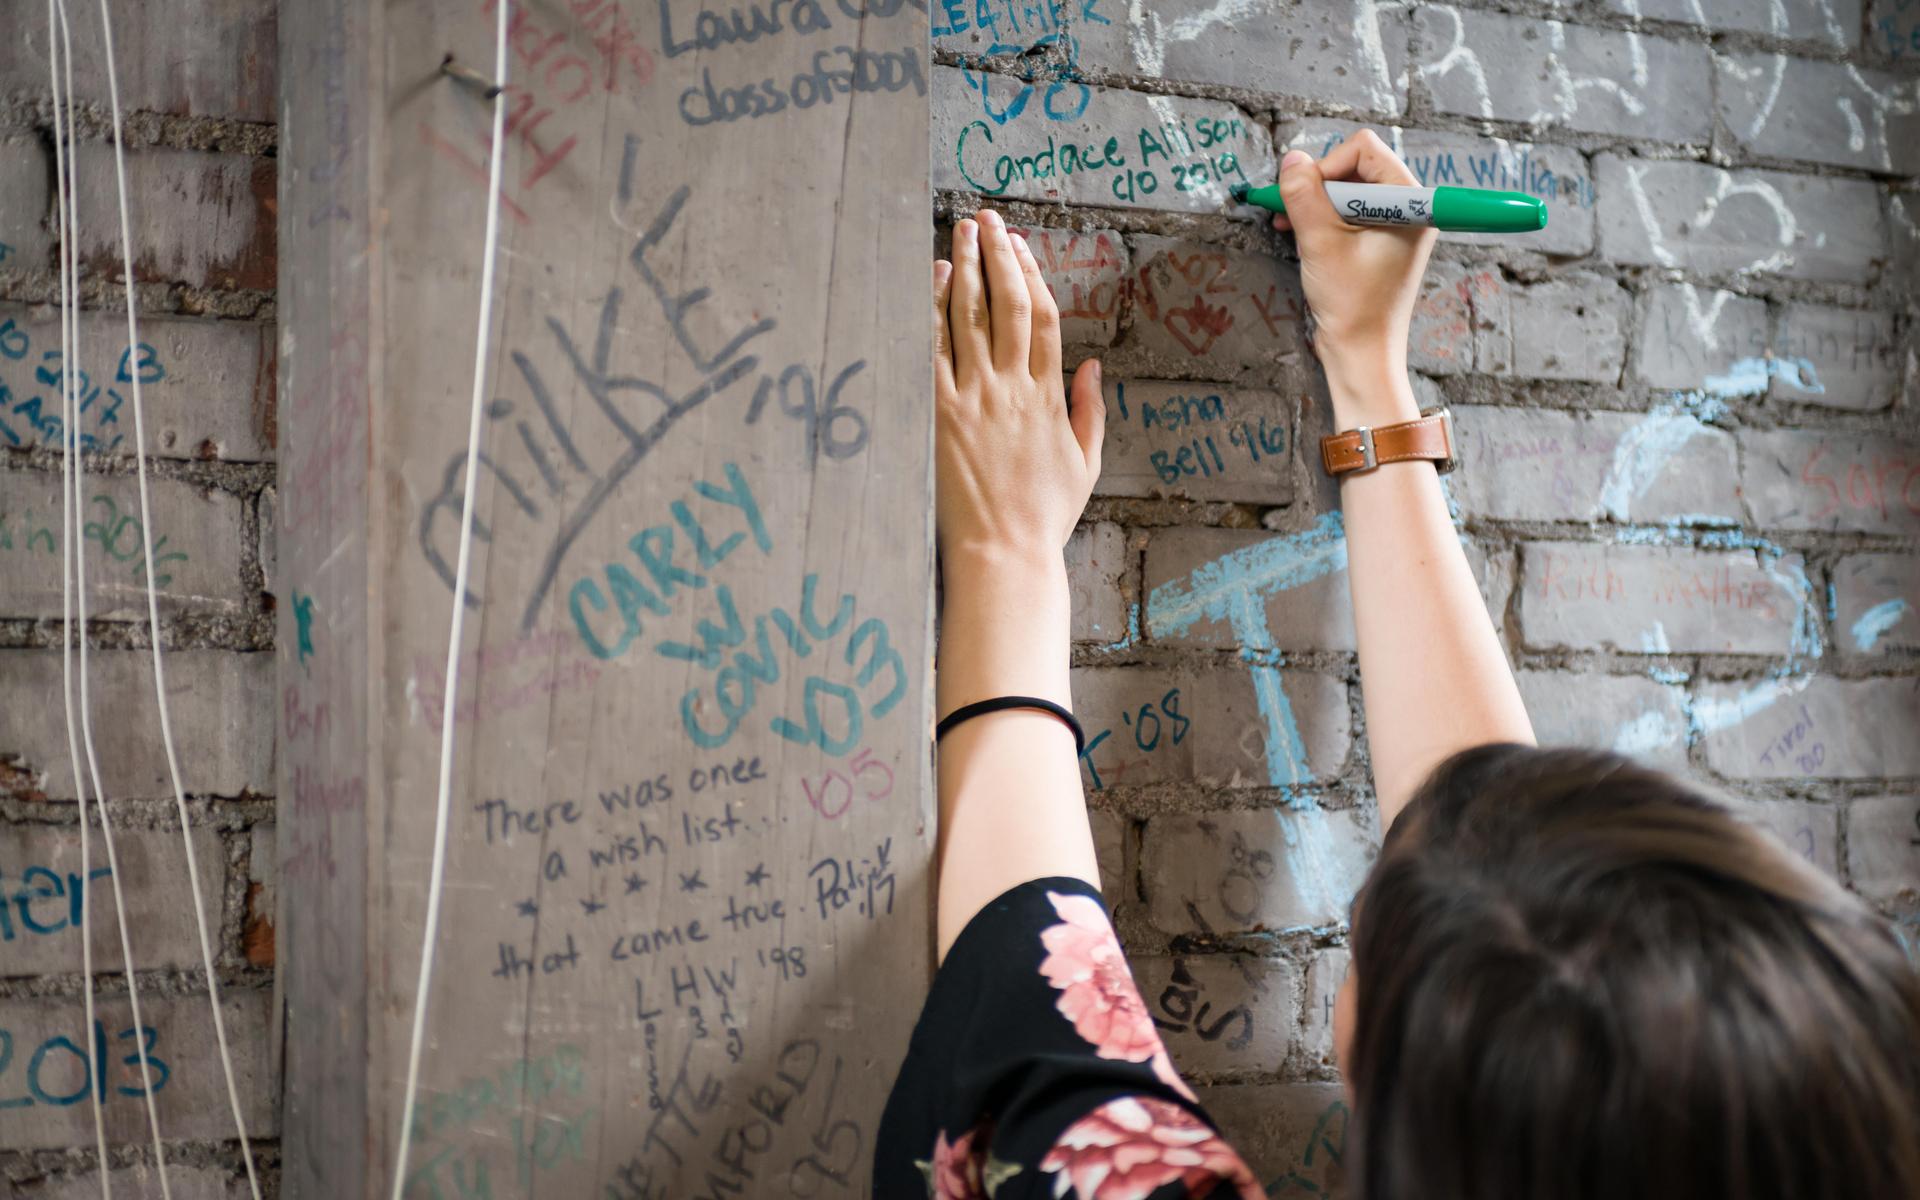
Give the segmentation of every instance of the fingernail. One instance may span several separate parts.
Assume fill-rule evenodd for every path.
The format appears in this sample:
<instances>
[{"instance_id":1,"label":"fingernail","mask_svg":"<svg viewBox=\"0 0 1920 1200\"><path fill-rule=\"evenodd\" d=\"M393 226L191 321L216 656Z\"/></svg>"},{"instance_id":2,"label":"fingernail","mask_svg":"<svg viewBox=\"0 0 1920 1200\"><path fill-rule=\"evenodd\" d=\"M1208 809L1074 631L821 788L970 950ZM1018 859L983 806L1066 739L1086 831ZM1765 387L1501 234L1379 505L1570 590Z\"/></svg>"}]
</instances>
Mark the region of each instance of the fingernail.
<instances>
[{"instance_id":1,"label":"fingernail","mask_svg":"<svg viewBox=\"0 0 1920 1200\"><path fill-rule=\"evenodd\" d=\"M955 227L956 234L960 236L963 241L972 242L977 238L978 228L976 223L971 220L964 220Z\"/></svg>"},{"instance_id":2,"label":"fingernail","mask_svg":"<svg viewBox=\"0 0 1920 1200\"><path fill-rule=\"evenodd\" d=\"M1311 156L1304 151L1296 149L1288 151L1283 157L1280 166L1282 172L1292 166L1297 166L1311 161Z\"/></svg>"},{"instance_id":3,"label":"fingernail","mask_svg":"<svg viewBox=\"0 0 1920 1200\"><path fill-rule=\"evenodd\" d=\"M1018 252L1024 255L1030 253L1030 249L1026 240L1023 235L1016 233L1012 233L1011 239Z\"/></svg>"},{"instance_id":4,"label":"fingernail","mask_svg":"<svg viewBox=\"0 0 1920 1200\"><path fill-rule=\"evenodd\" d=\"M1090 368L1092 379L1096 385L1100 383L1102 375L1102 367L1100 361L1096 359L1090 361Z\"/></svg>"},{"instance_id":5,"label":"fingernail","mask_svg":"<svg viewBox=\"0 0 1920 1200\"><path fill-rule=\"evenodd\" d=\"M1000 216L995 210L983 210L980 214L980 220L985 223L997 226L1002 224Z\"/></svg>"},{"instance_id":6,"label":"fingernail","mask_svg":"<svg viewBox=\"0 0 1920 1200\"><path fill-rule=\"evenodd\" d=\"M952 267L950 262L946 260L936 260L934 267L934 274L937 282L944 282L951 273Z\"/></svg>"}]
</instances>

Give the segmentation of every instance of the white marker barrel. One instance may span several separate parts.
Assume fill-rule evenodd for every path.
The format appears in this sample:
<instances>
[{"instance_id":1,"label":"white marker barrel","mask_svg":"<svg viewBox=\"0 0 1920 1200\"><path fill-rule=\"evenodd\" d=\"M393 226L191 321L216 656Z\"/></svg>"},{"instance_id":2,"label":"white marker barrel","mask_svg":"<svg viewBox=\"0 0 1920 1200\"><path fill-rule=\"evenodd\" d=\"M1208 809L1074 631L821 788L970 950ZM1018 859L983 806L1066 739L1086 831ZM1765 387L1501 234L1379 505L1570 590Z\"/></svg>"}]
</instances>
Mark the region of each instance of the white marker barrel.
<instances>
[{"instance_id":1,"label":"white marker barrel","mask_svg":"<svg viewBox=\"0 0 1920 1200\"><path fill-rule=\"evenodd\" d=\"M1424 226L1434 224L1433 201L1435 192L1433 188L1341 182L1328 182L1326 190L1338 214L1350 224Z\"/></svg>"}]
</instances>

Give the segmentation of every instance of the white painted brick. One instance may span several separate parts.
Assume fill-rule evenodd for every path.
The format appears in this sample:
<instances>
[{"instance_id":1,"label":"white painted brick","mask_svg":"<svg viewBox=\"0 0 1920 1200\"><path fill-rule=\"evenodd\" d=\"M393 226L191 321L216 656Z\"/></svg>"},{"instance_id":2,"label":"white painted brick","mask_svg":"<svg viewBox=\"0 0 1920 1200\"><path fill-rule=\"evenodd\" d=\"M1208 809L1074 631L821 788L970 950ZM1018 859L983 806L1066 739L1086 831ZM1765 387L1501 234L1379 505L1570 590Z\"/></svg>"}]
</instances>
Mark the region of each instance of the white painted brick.
<instances>
[{"instance_id":1,"label":"white painted brick","mask_svg":"<svg viewBox=\"0 0 1920 1200\"><path fill-rule=\"evenodd\" d=\"M1777 399L1857 411L1868 411L1888 408L1899 389L1900 343L1896 340L1892 314L1796 303L1784 307L1773 341L1773 355L1790 362L1774 372L1770 390Z\"/></svg>"},{"instance_id":2,"label":"white painted brick","mask_svg":"<svg viewBox=\"0 0 1920 1200\"><path fill-rule=\"evenodd\" d=\"M1839 873L1839 809L1835 806L1795 800L1728 798L1724 801L1740 819L1765 831L1793 853L1837 880Z\"/></svg>"},{"instance_id":3,"label":"white painted brick","mask_svg":"<svg viewBox=\"0 0 1920 1200\"><path fill-rule=\"evenodd\" d=\"M126 154L127 192L138 201L130 206L135 273L139 279L183 283L200 287L270 289L276 286L275 221L275 159L170 149L143 149ZM118 221L83 217L78 248L83 263L118 279L122 258ZM111 143L82 142L76 159L79 194L109 205L116 191Z\"/></svg>"},{"instance_id":4,"label":"white painted brick","mask_svg":"<svg viewBox=\"0 0 1920 1200\"><path fill-rule=\"evenodd\" d=\"M1273 257L1150 235L1133 237L1134 285L1132 322L1124 343L1128 349L1146 352L1155 364L1166 364L1172 377L1195 376L1229 378L1250 367L1271 369L1282 361L1305 362L1307 351L1303 328L1306 309L1296 270Z\"/></svg>"},{"instance_id":5,"label":"white painted brick","mask_svg":"<svg viewBox=\"0 0 1920 1200\"><path fill-rule=\"evenodd\" d=\"M182 116L226 117L255 122L274 122L278 105L276 25L278 6L271 0L181 0L175 3L114 5L115 72L121 106L130 114L143 111ZM16 10L23 35L6 39L0 50L0 90L45 95L49 84L43 8ZM67 11L73 50L72 72L75 102L107 107L109 96L98 5L68 4Z\"/></svg>"},{"instance_id":6,"label":"white painted brick","mask_svg":"<svg viewBox=\"0 0 1920 1200\"><path fill-rule=\"evenodd\" d=\"M1195 955L1136 957L1132 965L1144 1002L1177 1068L1184 1075L1222 1076L1275 1071L1282 1066L1297 1025L1295 971L1287 961L1240 954L1201 954Z\"/></svg>"},{"instance_id":7,"label":"white painted brick","mask_svg":"<svg viewBox=\"0 0 1920 1200\"><path fill-rule=\"evenodd\" d=\"M95 971L101 973L122 970L123 961L104 834L96 828L90 835L91 871L82 869L78 828L67 826L23 825L0 827L0 901L13 906L0 919L0 973L13 976L81 972L81 892L91 909ZM201 966L182 836L176 831L121 830L114 835L119 882L127 913L136 966L141 969ZM212 935L217 941L226 858L217 833L202 829L192 833Z\"/></svg>"},{"instance_id":8,"label":"white painted brick","mask_svg":"<svg viewBox=\"0 0 1920 1200\"><path fill-rule=\"evenodd\" d=\"M264 590L270 594L277 594L278 505L276 487L263 488L258 504L258 559L262 570Z\"/></svg>"},{"instance_id":9,"label":"white painted brick","mask_svg":"<svg viewBox=\"0 0 1920 1200\"><path fill-rule=\"evenodd\" d=\"M1736 361L1763 359L1769 352L1768 312L1763 300L1688 284L1654 284L1644 292L1638 306L1635 377L1656 388L1729 390L1708 381L1729 375Z\"/></svg>"},{"instance_id":10,"label":"white painted brick","mask_svg":"<svg viewBox=\"0 0 1920 1200\"><path fill-rule=\"evenodd\" d=\"M1715 0L1705 5L1696 0L1606 0L1606 7L1615 13L1646 19L1705 26L1720 32L1747 32L1797 40L1815 40L1840 48L1856 43L1860 19L1860 0Z\"/></svg>"},{"instance_id":11,"label":"white painted brick","mask_svg":"<svg viewBox=\"0 0 1920 1200\"><path fill-rule=\"evenodd\" d=\"M1841 649L1861 654L1920 648L1920 559L1910 555L1860 554L1841 559L1832 570L1835 636Z\"/></svg>"},{"instance_id":12,"label":"white painted brick","mask_svg":"<svg viewBox=\"0 0 1920 1200\"><path fill-rule=\"evenodd\" d=\"M1268 640L1283 652L1356 649L1346 573L1345 545L1338 522L1325 518L1308 532L1285 534L1210 528L1157 530L1148 543L1143 576L1147 593L1143 627L1150 641L1216 648L1262 648ZM1492 614L1504 612L1511 560L1468 541L1466 553ZM1265 633L1234 630L1234 618L1258 618Z\"/></svg>"},{"instance_id":13,"label":"white painted brick","mask_svg":"<svg viewBox=\"0 0 1920 1200\"><path fill-rule=\"evenodd\" d=\"M242 502L232 494L202 489L176 480L150 479L156 581L162 613L191 609L240 610L247 601L240 574L243 541ZM0 615L59 618L62 614L61 475L45 471L0 471ZM141 620L146 617L146 581L136 476L90 474L83 483L88 618Z\"/></svg>"},{"instance_id":14,"label":"white painted brick","mask_svg":"<svg viewBox=\"0 0 1920 1200\"><path fill-rule=\"evenodd\" d=\"M996 197L1168 211L1213 212L1225 205L1231 184L1269 182L1276 173L1269 132L1233 104L1096 87L1086 88L1084 107L1079 103L1080 84L1064 84L1073 97L1057 102L1054 112L1079 111L1070 119L1052 119L1047 113L1046 84L1030 85L1009 76L935 66L932 89L933 186ZM1031 102L1018 102L1023 89Z\"/></svg>"},{"instance_id":15,"label":"white painted brick","mask_svg":"<svg viewBox=\"0 0 1920 1200\"><path fill-rule=\"evenodd\" d=\"M237 795L244 791L273 794L274 655L176 649L165 656L172 725L187 794ZM145 650L92 651L90 681L96 745L106 786L112 798L171 798L154 703L150 653ZM32 697L30 704L11 699L0 713L0 755L18 755L25 769L41 776L39 789L54 800L75 797L61 693L62 665L58 650L0 650L0 697Z\"/></svg>"},{"instance_id":16,"label":"white painted brick","mask_svg":"<svg viewBox=\"0 0 1920 1200\"><path fill-rule=\"evenodd\" d=\"M1038 4L1027 0L935 0L930 7L932 41L936 48L977 55L1001 55L1013 53L1063 37L1076 14L1065 0L1044 0ZM1106 19L1102 6L1114 0L1094 0L1086 5L1086 12L1095 22Z\"/></svg>"},{"instance_id":17,"label":"white painted brick","mask_svg":"<svg viewBox=\"0 0 1920 1200\"><path fill-rule=\"evenodd\" d=\"M1351 956L1348 950L1336 946L1315 951L1307 978L1307 1005L1304 1019L1303 1050L1311 1062L1324 1068L1337 1069L1337 1055L1333 1016L1339 989L1351 970Z\"/></svg>"},{"instance_id":18,"label":"white painted brick","mask_svg":"<svg viewBox=\"0 0 1920 1200\"><path fill-rule=\"evenodd\" d=\"M1100 876L1101 891L1109 909L1115 909L1133 898L1133 890L1130 884L1132 873L1127 846L1128 834L1126 819L1112 812L1094 811L1088 814Z\"/></svg>"},{"instance_id":19,"label":"white painted brick","mask_svg":"<svg viewBox=\"0 0 1920 1200\"><path fill-rule=\"evenodd\" d=\"M1501 343L1510 340L1511 307L1506 301L1507 285L1497 267L1469 266L1449 261L1432 262L1424 277L1412 317L1409 339L1409 366L1416 371L1442 376L1471 373L1475 369L1480 339Z\"/></svg>"},{"instance_id":20,"label":"white painted brick","mask_svg":"<svg viewBox=\"0 0 1920 1200\"><path fill-rule=\"evenodd\" d=\"M139 322L140 354L128 356L124 314L86 312L79 323L81 440L83 450L133 456L135 436L131 383L137 362L148 435L147 454L156 457L261 461L272 459L275 386L275 343L272 326L246 322L143 317ZM61 445L60 323L57 309L0 305L0 442L0 446Z\"/></svg>"},{"instance_id":21,"label":"white painted brick","mask_svg":"<svg viewBox=\"0 0 1920 1200\"><path fill-rule=\"evenodd\" d=\"M1905 64L1920 58L1920 10L1904 0L1874 0L1870 14L1871 29L1866 43L1894 61Z\"/></svg>"},{"instance_id":22,"label":"white painted brick","mask_svg":"<svg viewBox=\"0 0 1920 1200\"><path fill-rule=\"evenodd\" d=\"M1712 132L1711 75L1708 52L1698 44L1517 16L1433 5L1417 8L1415 27L1422 51L1417 67L1439 112L1663 141L1706 141ZM1593 80L1611 81L1611 88L1593 84Z\"/></svg>"},{"instance_id":23,"label":"white painted brick","mask_svg":"<svg viewBox=\"0 0 1920 1200\"><path fill-rule=\"evenodd\" d=\"M119 1200L163 1200L169 1193L173 1200L242 1200L250 1194L245 1178L217 1168L182 1164L170 1158L167 1167L167 1191L163 1191L158 1170L143 1163L113 1169L111 1180L112 1196ZM99 1200L103 1191L96 1171L49 1182L43 1190L33 1193L33 1200Z\"/></svg>"},{"instance_id":24,"label":"white painted brick","mask_svg":"<svg viewBox=\"0 0 1920 1200\"><path fill-rule=\"evenodd\" d=\"M1743 490L1756 527L1824 531L1856 531L1911 536L1920 531L1920 445L1893 440L1883 436L1858 437L1818 431L1777 430L1743 432Z\"/></svg>"},{"instance_id":25,"label":"white painted brick","mask_svg":"<svg viewBox=\"0 0 1920 1200\"><path fill-rule=\"evenodd\" d=\"M1891 186L1886 191L1886 218L1890 236L1889 266L1882 274L1883 286L1895 294L1911 297L1920 294L1920 185L1909 184L1905 187ZM1910 379L1908 394L1911 398L1916 381Z\"/></svg>"},{"instance_id":26,"label":"white painted brick","mask_svg":"<svg viewBox=\"0 0 1920 1200\"><path fill-rule=\"evenodd\" d=\"M0 138L0 270L27 271L52 267L52 239L48 228L54 221L51 185L55 173L50 149L32 136L20 133ZM26 45L23 38L0 39L15 52Z\"/></svg>"},{"instance_id":27,"label":"white painted brick","mask_svg":"<svg viewBox=\"0 0 1920 1200\"><path fill-rule=\"evenodd\" d=\"M273 966L274 930L277 920L279 870L276 825L271 822L262 822L249 831L248 888L242 928L243 953L255 966Z\"/></svg>"},{"instance_id":28,"label":"white painted brick","mask_svg":"<svg viewBox=\"0 0 1920 1200\"><path fill-rule=\"evenodd\" d=\"M1920 726L1920 679L1896 678L1850 681L1820 676L1701 685L1693 705L1696 718L1705 730L1703 741L1709 766L1732 778L1774 779L1864 779L1920 775L1920 739L1913 735Z\"/></svg>"},{"instance_id":29,"label":"white painted brick","mask_svg":"<svg viewBox=\"0 0 1920 1200\"><path fill-rule=\"evenodd\" d=\"M1877 904L1920 911L1920 797L1890 795L1853 800L1847 805L1848 871L1853 889Z\"/></svg>"},{"instance_id":30,"label":"white painted brick","mask_svg":"<svg viewBox=\"0 0 1920 1200\"><path fill-rule=\"evenodd\" d=\"M1333 525L1331 536L1323 526L1305 535L1218 529L1173 529L1155 532L1147 546L1144 574L1147 596L1143 625L1150 641L1229 649L1267 637L1286 651L1355 649L1355 641L1347 582L1345 540ZM1236 632L1233 620L1252 620L1256 615L1267 635Z\"/></svg>"},{"instance_id":31,"label":"white painted brick","mask_svg":"<svg viewBox=\"0 0 1920 1200\"><path fill-rule=\"evenodd\" d=\"M1642 677L1613 676L1545 670L1519 670L1515 675L1538 740L1544 745L1566 745L1606 749L1633 756L1652 765L1668 769L1681 769L1686 763L1688 728L1684 694L1678 687Z\"/></svg>"},{"instance_id":32,"label":"white painted brick","mask_svg":"<svg viewBox=\"0 0 1920 1200\"><path fill-rule=\"evenodd\" d=\"M1026 238L1060 311L1062 342L1069 346L1103 347L1112 344L1118 332L1122 302L1130 274L1128 249L1122 234L1108 228L1083 231L1014 225L1009 227Z\"/></svg>"},{"instance_id":33,"label":"white painted brick","mask_svg":"<svg viewBox=\"0 0 1920 1200\"><path fill-rule=\"evenodd\" d=\"M1097 494L1133 497L1171 496L1206 501L1230 501L1274 505L1289 504L1293 495L1293 414L1298 398L1294 391L1236 389L1212 384L1129 379L1110 374L1103 379L1108 413Z\"/></svg>"},{"instance_id":34,"label":"white painted brick","mask_svg":"<svg viewBox=\"0 0 1920 1200\"><path fill-rule=\"evenodd\" d=\"M1127 615L1121 583L1130 566L1125 537L1119 526L1104 521L1076 528L1065 549L1071 611L1071 637L1076 641L1111 643L1122 639L1127 633Z\"/></svg>"},{"instance_id":35,"label":"white painted brick","mask_svg":"<svg viewBox=\"0 0 1920 1200\"><path fill-rule=\"evenodd\" d=\"M1537 284L1502 287L1494 298L1475 301L1476 313L1490 304L1508 304L1510 315L1491 332L1482 328L1476 343L1476 366L1482 372L1531 378L1611 383L1618 380L1624 363L1630 296L1608 277L1575 272ZM1504 338L1497 331L1503 327L1508 333Z\"/></svg>"},{"instance_id":36,"label":"white painted brick","mask_svg":"<svg viewBox=\"0 0 1920 1200\"><path fill-rule=\"evenodd\" d=\"M1156 5L1152 22L1128 18L1128 8L1116 0L1105 0L1110 22L1074 21L1080 65L1096 70L1309 98L1317 103L1391 114L1400 112L1405 104L1407 23L1404 9L1354 0L1252 0L1224 10L1216 4L1175 2Z\"/></svg>"},{"instance_id":37,"label":"white painted brick","mask_svg":"<svg viewBox=\"0 0 1920 1200\"><path fill-rule=\"evenodd\" d=\"M12 1110L0 1130L0 1151L93 1146L93 1111L85 1096L87 1068L75 1049L87 1040L82 1005L74 998L0 1000L0 1028L11 1033L15 1067L8 1085L35 1103ZM206 998L192 995L154 995L142 995L142 1017L151 1034L148 1047L153 1069L158 1117L167 1139L229 1139L234 1129ZM223 1015L249 1135L270 1138L276 1131L272 1058L267 1037L268 992L231 989L223 993ZM97 1003L98 1030L104 1031L108 1093L104 1106L108 1144L144 1143L149 1137L132 1015L124 998L102 997ZM74 1096L72 1104L49 1103L49 1099ZM51 1042L54 1047L41 1057L38 1050ZM37 1072L32 1069L35 1056L42 1058Z\"/></svg>"},{"instance_id":38,"label":"white painted brick","mask_svg":"<svg viewBox=\"0 0 1920 1200\"><path fill-rule=\"evenodd\" d=\"M1920 87L1913 80L1849 63L1832 63L1773 53L1749 53L1714 56L1715 96L1717 112L1737 143L1750 154L1904 174L1920 169Z\"/></svg>"},{"instance_id":39,"label":"white painted brick","mask_svg":"<svg viewBox=\"0 0 1920 1200\"><path fill-rule=\"evenodd\" d=\"M1233 788L1300 783L1333 777L1343 769L1352 737L1344 682L1327 676L1290 670L1278 673L1289 713L1263 713L1251 669L1235 666L1164 669L1139 667L1083 667L1072 672L1075 709L1087 734L1088 748L1082 759L1083 779L1092 789L1171 782Z\"/></svg>"},{"instance_id":40,"label":"white painted brick","mask_svg":"<svg viewBox=\"0 0 1920 1200\"><path fill-rule=\"evenodd\" d=\"M1348 1097L1340 1083L1230 1084L1199 1089L1200 1098L1227 1138L1273 1197L1312 1196L1343 1200L1349 1195L1344 1161L1348 1158Z\"/></svg>"},{"instance_id":41,"label":"white painted brick","mask_svg":"<svg viewBox=\"0 0 1920 1200\"><path fill-rule=\"evenodd\" d=\"M1640 414L1497 408L1467 405L1453 408L1464 465L1447 479L1449 491L1464 516L1516 520L1592 520L1608 516L1636 522L1704 516L1736 524L1742 514L1735 438L1684 414Z\"/></svg>"},{"instance_id":42,"label":"white painted brick","mask_svg":"<svg viewBox=\"0 0 1920 1200\"><path fill-rule=\"evenodd\" d=\"M1277 932L1338 926L1346 921L1349 902L1363 882L1377 848L1377 838L1366 819L1354 811L1333 812L1307 807L1160 816L1148 819L1143 840L1143 874L1151 919L1158 928L1175 935Z\"/></svg>"},{"instance_id":43,"label":"white painted brick","mask_svg":"<svg viewBox=\"0 0 1920 1200\"><path fill-rule=\"evenodd\" d=\"M1525 643L1533 647L1611 648L1629 652L1704 652L1784 654L1791 648L1798 618L1809 601L1801 558L1792 555L1762 567L1753 553L1727 553L1675 547L1546 542L1523 546L1519 614Z\"/></svg>"},{"instance_id":44,"label":"white painted brick","mask_svg":"<svg viewBox=\"0 0 1920 1200\"><path fill-rule=\"evenodd\" d=\"M1590 170L1582 153L1572 148L1384 125L1367 125L1327 118L1308 118L1275 131L1279 150L1303 149L1320 158L1360 128L1372 128L1406 163L1423 187L1456 186L1523 192L1546 200L1549 217L1546 229L1523 235L1440 233L1440 241L1474 245L1495 245L1550 254L1577 256L1590 252L1594 244L1594 212L1596 196Z\"/></svg>"},{"instance_id":45,"label":"white painted brick","mask_svg":"<svg viewBox=\"0 0 1920 1200\"><path fill-rule=\"evenodd\" d=\"M1598 251L1605 258L1622 264L1673 267L1713 275L1768 271L1794 278L1858 283L1871 281L1874 264L1887 256L1888 231L1875 185L1863 181L1764 171L1727 171L1703 163L1645 160L1602 153L1595 160L1599 196Z\"/></svg>"}]
</instances>

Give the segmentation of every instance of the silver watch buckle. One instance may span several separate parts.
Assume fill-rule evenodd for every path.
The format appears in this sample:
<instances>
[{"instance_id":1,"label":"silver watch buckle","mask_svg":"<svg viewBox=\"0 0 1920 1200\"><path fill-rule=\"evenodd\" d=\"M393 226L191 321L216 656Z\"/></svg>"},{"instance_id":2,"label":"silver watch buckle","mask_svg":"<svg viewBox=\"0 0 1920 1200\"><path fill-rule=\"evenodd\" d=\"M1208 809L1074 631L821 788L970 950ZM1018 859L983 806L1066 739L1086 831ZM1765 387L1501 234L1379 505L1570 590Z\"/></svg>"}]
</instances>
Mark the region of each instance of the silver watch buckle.
<instances>
[{"instance_id":1,"label":"silver watch buckle","mask_svg":"<svg viewBox=\"0 0 1920 1200\"><path fill-rule=\"evenodd\" d=\"M1449 408L1445 406L1421 410L1421 417L1438 416L1441 420L1449 453L1447 458L1433 461L1438 474L1444 475L1453 472L1459 464L1455 429L1453 417Z\"/></svg>"},{"instance_id":2,"label":"silver watch buckle","mask_svg":"<svg viewBox=\"0 0 1920 1200\"><path fill-rule=\"evenodd\" d=\"M1356 428L1354 432L1359 436L1363 462L1360 470L1370 471L1377 468L1378 462L1373 431L1370 426L1362 425Z\"/></svg>"}]
</instances>

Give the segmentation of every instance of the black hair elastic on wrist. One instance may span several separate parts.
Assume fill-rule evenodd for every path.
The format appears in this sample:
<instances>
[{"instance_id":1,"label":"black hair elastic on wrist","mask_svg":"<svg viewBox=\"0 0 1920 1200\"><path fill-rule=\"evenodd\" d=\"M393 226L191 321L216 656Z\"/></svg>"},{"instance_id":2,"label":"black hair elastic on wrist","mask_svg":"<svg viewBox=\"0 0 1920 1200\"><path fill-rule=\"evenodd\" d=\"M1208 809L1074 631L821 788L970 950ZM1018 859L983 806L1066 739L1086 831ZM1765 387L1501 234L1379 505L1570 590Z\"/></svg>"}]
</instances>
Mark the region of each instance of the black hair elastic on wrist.
<instances>
[{"instance_id":1,"label":"black hair elastic on wrist","mask_svg":"<svg viewBox=\"0 0 1920 1200\"><path fill-rule=\"evenodd\" d=\"M1084 732L1077 720L1067 708L1043 698L1013 695L988 699L961 706L938 722L935 732L936 742L957 725L974 717L1008 709L1023 708L1037 709L1051 714L1066 724L1073 734L1077 755L1084 754L1086 748Z\"/></svg>"}]
</instances>

